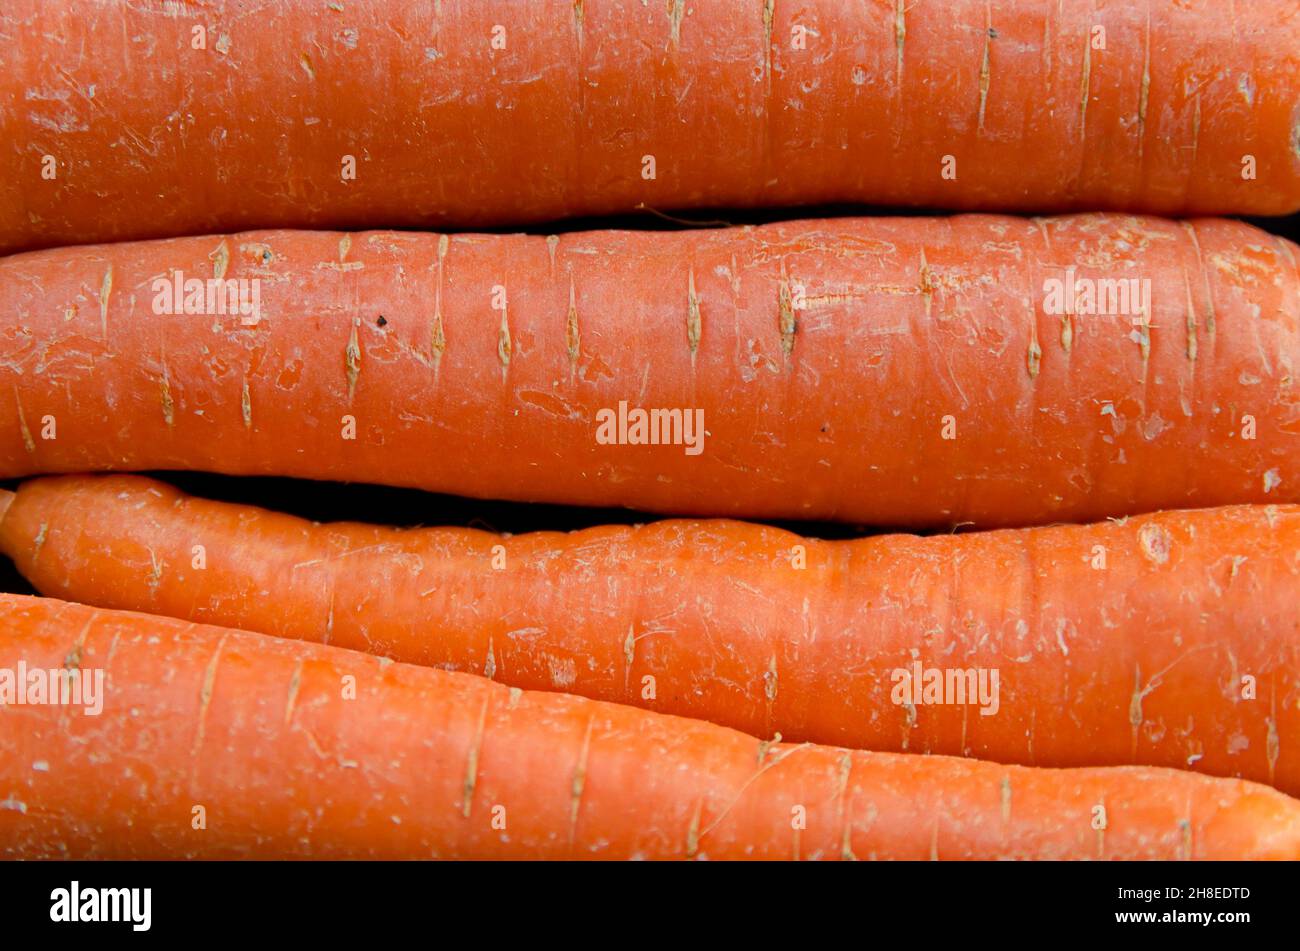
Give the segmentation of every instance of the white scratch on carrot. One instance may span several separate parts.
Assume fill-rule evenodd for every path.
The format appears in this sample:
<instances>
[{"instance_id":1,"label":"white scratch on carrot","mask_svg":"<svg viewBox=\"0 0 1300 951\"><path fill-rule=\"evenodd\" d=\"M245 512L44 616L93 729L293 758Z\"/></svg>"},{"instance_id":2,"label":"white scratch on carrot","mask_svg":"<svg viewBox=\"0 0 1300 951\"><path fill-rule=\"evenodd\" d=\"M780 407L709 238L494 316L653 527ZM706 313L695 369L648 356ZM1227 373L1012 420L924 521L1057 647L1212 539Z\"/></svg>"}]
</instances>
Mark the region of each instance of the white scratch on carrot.
<instances>
[{"instance_id":1,"label":"white scratch on carrot","mask_svg":"<svg viewBox=\"0 0 1300 951\"><path fill-rule=\"evenodd\" d=\"M192 751L193 766L197 772L198 758L205 738L206 728L206 719L212 698L217 670L228 635L223 634L219 641L211 659L205 669L200 691L200 707L195 741Z\"/></svg>"},{"instance_id":2,"label":"white scratch on carrot","mask_svg":"<svg viewBox=\"0 0 1300 951\"><path fill-rule=\"evenodd\" d=\"M978 132L984 134L987 98L991 79L991 46L994 33L991 22L991 9L989 4L986 0L986 20L985 39L979 81Z\"/></svg>"},{"instance_id":3,"label":"white scratch on carrot","mask_svg":"<svg viewBox=\"0 0 1300 951\"><path fill-rule=\"evenodd\" d=\"M491 698L491 691L485 692L483 703L479 713L473 742L468 753L466 773L463 789L462 815L466 818L470 817L473 797L477 782L479 757L483 738L487 713Z\"/></svg>"},{"instance_id":4,"label":"white scratch on carrot","mask_svg":"<svg viewBox=\"0 0 1300 951\"><path fill-rule=\"evenodd\" d=\"M303 667L303 661L299 660L291 677L287 697L283 723L286 727L290 726L295 708L300 686Z\"/></svg>"},{"instance_id":5,"label":"white scratch on carrot","mask_svg":"<svg viewBox=\"0 0 1300 951\"><path fill-rule=\"evenodd\" d=\"M352 402L360 370L362 352L360 347L357 329L360 322L359 318L354 318L348 343L345 349L345 369L348 386L348 402Z\"/></svg>"},{"instance_id":6,"label":"white scratch on carrot","mask_svg":"<svg viewBox=\"0 0 1300 951\"><path fill-rule=\"evenodd\" d=\"M441 359L446 346L441 308L444 265L449 246L449 237L445 233L439 236L436 261L437 277L435 291L435 308L430 337L430 358L435 370L435 382L439 375Z\"/></svg>"},{"instance_id":7,"label":"white scratch on carrot","mask_svg":"<svg viewBox=\"0 0 1300 951\"><path fill-rule=\"evenodd\" d=\"M1080 139L1081 143L1086 137L1086 122L1088 103L1090 96L1091 62L1091 36L1084 36L1084 53L1082 73L1079 118Z\"/></svg>"},{"instance_id":8,"label":"white scratch on carrot","mask_svg":"<svg viewBox=\"0 0 1300 951\"><path fill-rule=\"evenodd\" d=\"M27 424L16 385L13 388L21 436L26 450L30 454L35 455L35 445L34 440Z\"/></svg>"},{"instance_id":9,"label":"white scratch on carrot","mask_svg":"<svg viewBox=\"0 0 1300 951\"><path fill-rule=\"evenodd\" d=\"M107 308L113 282L113 269L111 263L107 268L101 283L100 294L101 332L103 339L107 342Z\"/></svg>"},{"instance_id":10,"label":"white scratch on carrot","mask_svg":"<svg viewBox=\"0 0 1300 951\"><path fill-rule=\"evenodd\" d=\"M905 14L905 0L897 0L895 18L896 71L896 88L901 94L901 90L904 62L904 52L906 31Z\"/></svg>"},{"instance_id":11,"label":"white scratch on carrot","mask_svg":"<svg viewBox=\"0 0 1300 951\"><path fill-rule=\"evenodd\" d=\"M215 250L208 256L213 262L213 268L214 278L218 280L224 279L228 267L229 259L229 249L226 241L224 237Z\"/></svg>"},{"instance_id":12,"label":"white scratch on carrot","mask_svg":"<svg viewBox=\"0 0 1300 951\"><path fill-rule=\"evenodd\" d=\"M569 274L569 300L566 324L566 348L570 363L571 379L576 375L577 364L580 354L580 333L576 303L576 291L571 268Z\"/></svg>"},{"instance_id":13,"label":"white scratch on carrot","mask_svg":"<svg viewBox=\"0 0 1300 951\"><path fill-rule=\"evenodd\" d=\"M688 269L688 298L687 337L692 363L694 365L701 335L701 314L695 284L693 269Z\"/></svg>"},{"instance_id":14,"label":"white scratch on carrot","mask_svg":"<svg viewBox=\"0 0 1300 951\"><path fill-rule=\"evenodd\" d=\"M587 772L587 767L592 734L594 726L594 717L589 717L587 723L580 752L571 783L571 797L569 837L570 849L575 845L578 818Z\"/></svg>"},{"instance_id":15,"label":"white scratch on carrot","mask_svg":"<svg viewBox=\"0 0 1300 951\"><path fill-rule=\"evenodd\" d=\"M670 26L671 47L677 48L680 42L680 31L685 5L685 0L669 0L668 11Z\"/></svg>"},{"instance_id":16,"label":"white scratch on carrot","mask_svg":"<svg viewBox=\"0 0 1300 951\"><path fill-rule=\"evenodd\" d=\"M1145 132L1148 109L1150 80L1150 43L1151 39L1150 18L1150 11L1148 6L1146 18L1144 36L1144 59L1139 101L1138 122L1138 160L1140 165L1143 159L1145 140Z\"/></svg>"}]
</instances>

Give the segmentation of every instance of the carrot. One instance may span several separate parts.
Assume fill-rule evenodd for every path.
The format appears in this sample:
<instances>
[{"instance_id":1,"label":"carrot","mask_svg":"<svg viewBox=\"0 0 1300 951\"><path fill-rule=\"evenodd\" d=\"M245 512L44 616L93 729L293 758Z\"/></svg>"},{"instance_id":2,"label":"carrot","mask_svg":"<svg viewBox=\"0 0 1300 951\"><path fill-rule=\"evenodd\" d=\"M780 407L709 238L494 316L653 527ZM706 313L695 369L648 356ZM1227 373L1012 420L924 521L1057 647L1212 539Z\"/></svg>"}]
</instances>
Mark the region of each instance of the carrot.
<instances>
[{"instance_id":1,"label":"carrot","mask_svg":"<svg viewBox=\"0 0 1300 951\"><path fill-rule=\"evenodd\" d=\"M11 858L275 857L714 858L1295 858L1300 856L1300 803L1261 785L1147 768L1053 770L762 741L716 725L558 694L524 692L462 674L387 662L357 652L25 596L0 595L0 669L78 669L83 679L103 670L105 696L98 716L73 705L17 706L0 714L0 855Z\"/></svg>"},{"instance_id":2,"label":"carrot","mask_svg":"<svg viewBox=\"0 0 1300 951\"><path fill-rule=\"evenodd\" d=\"M0 547L42 594L347 647L414 663L480 674L523 689L557 690L716 722L751 734L877 750L950 754L1019 764L1069 767L1132 764L1173 767L1267 782L1291 794L1300 793L1300 637L1294 611L1300 600L1300 507L1243 507L1155 514L1117 523L931 537L893 536L825 543L768 527L721 521L682 521L508 537L457 528L402 530L355 524L321 525L247 506L204 501L142 477L41 478L0 499ZM947 693L911 692L936 678L953 684Z\"/></svg>"},{"instance_id":3,"label":"carrot","mask_svg":"<svg viewBox=\"0 0 1300 951\"><path fill-rule=\"evenodd\" d=\"M1139 4L1063 4L1058 0L843 3L709 0L630 3L564 0L408 4L387 0L276 4L250 13L232 1L178 6L166 14L126 0L8 0L0 17L0 138L16 144L0 187L0 250L266 227L480 227L649 208L738 207L857 202L975 210L1139 210L1169 215L1284 214L1300 210L1300 17L1293 0L1154 0Z\"/></svg>"},{"instance_id":4,"label":"carrot","mask_svg":"<svg viewBox=\"0 0 1300 951\"><path fill-rule=\"evenodd\" d=\"M0 328L0 477L107 469L195 469L383 483L480 497L622 506L680 514L810 518L897 525L1013 525L1242 502L1300 502L1300 397L1293 360L1300 349L1300 248L1241 223L1091 215L1031 221L1002 217L825 220L689 233L595 232L558 237L273 232L46 251L0 259L0 295L9 316ZM176 305L177 271L187 281L246 281L248 316L156 313Z\"/></svg>"}]
</instances>

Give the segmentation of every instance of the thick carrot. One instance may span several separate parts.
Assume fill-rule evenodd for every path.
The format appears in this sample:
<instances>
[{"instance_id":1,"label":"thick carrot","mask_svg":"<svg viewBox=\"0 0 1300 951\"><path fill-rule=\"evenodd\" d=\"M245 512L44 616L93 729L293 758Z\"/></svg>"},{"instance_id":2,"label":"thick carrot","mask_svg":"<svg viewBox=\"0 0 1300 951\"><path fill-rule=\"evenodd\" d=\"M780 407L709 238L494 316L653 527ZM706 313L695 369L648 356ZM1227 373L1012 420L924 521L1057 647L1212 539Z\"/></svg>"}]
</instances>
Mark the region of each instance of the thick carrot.
<instances>
[{"instance_id":1,"label":"thick carrot","mask_svg":"<svg viewBox=\"0 0 1300 951\"><path fill-rule=\"evenodd\" d=\"M1300 794L1300 660L1300 507L1237 507L1136 517L1125 522L925 538L895 536L825 543L753 524L685 521L506 537L465 529L396 530L356 524L319 525L264 510L186 497L166 485L133 476L41 478L0 499L0 547L43 594L358 649L403 661L486 675L510 686L573 693L716 722L751 734L877 750L963 755L1003 762L1061 767L1131 764L1176 767L1264 782ZM903 684L933 682L933 671L954 682L947 694L913 694Z\"/></svg>"},{"instance_id":2,"label":"thick carrot","mask_svg":"<svg viewBox=\"0 0 1300 951\"><path fill-rule=\"evenodd\" d=\"M106 695L97 717L71 706L17 706L0 712L0 855L7 857L216 857L779 858L1295 858L1300 856L1300 803L1262 785L1146 768L1053 770L762 741L723 727L565 695L518 691L478 677L383 661L342 649L36 598L0 594L0 669L77 667L83 677L102 669Z\"/></svg>"},{"instance_id":3,"label":"thick carrot","mask_svg":"<svg viewBox=\"0 0 1300 951\"><path fill-rule=\"evenodd\" d=\"M633 210L858 202L979 210L1137 210L1174 215L1293 213L1300 207L1300 15L1293 0L1151 0L1141 3L1062 3L1058 0L907 2L677 0L412 3L378 0L325 4L293 0L255 9L226 0L161 9L124 0L7 0L0 14L0 140L14 143L0 186L0 250L264 227L483 226Z\"/></svg>"},{"instance_id":4,"label":"thick carrot","mask_svg":"<svg viewBox=\"0 0 1300 951\"><path fill-rule=\"evenodd\" d=\"M593 232L559 237L276 232L54 250L0 259L0 477L106 469L199 469L385 483L475 496L630 507L683 514L821 518L886 524L1022 524L1241 502L1300 502L1300 401L1294 365L1300 349L1300 249L1245 224L1092 215L1032 221L983 215L942 219L843 219L682 233ZM174 270L186 277L259 281L260 317L157 314L174 303ZM1063 297L1086 306L1085 288L1132 280L1139 290L1092 297L1096 309L1133 314L1051 314ZM663 411L641 427L635 414Z\"/></svg>"}]
</instances>

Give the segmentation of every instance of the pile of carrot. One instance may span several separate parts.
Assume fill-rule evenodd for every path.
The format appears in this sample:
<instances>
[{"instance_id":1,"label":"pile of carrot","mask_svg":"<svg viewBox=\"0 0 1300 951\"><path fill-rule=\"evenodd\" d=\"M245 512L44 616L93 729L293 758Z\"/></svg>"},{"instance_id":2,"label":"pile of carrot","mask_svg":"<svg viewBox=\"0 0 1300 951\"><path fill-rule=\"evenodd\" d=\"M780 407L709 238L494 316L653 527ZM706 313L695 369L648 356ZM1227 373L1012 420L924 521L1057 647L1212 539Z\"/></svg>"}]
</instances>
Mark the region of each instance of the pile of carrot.
<instances>
[{"instance_id":1,"label":"pile of carrot","mask_svg":"<svg viewBox=\"0 0 1300 951\"><path fill-rule=\"evenodd\" d=\"M938 4L694 4L289 2L250 13L231 1L156 9L120 0L16 1L0 12L0 130L17 160L0 185L0 551L39 594L0 593L0 856L22 858L1300 859L1300 473L1300 246L1257 225L1215 216L1300 212L1300 10L1286 1L1155 0L1129 9L1026 0ZM324 524L240 502L198 498L141 473L164 470L374 483L476 498L632 509L663 520L513 535L478 528L371 525L361 505ZM946 209L956 216L818 217L726 226L727 211L830 203ZM647 212L704 228L572 227L561 218ZM831 542L762 521L822 521L897 531ZM546 224L538 234L474 233L469 228Z\"/></svg>"},{"instance_id":2,"label":"pile of carrot","mask_svg":"<svg viewBox=\"0 0 1300 951\"><path fill-rule=\"evenodd\" d=\"M504 537L480 530L445 528L400 530L353 523L322 525L255 508L188 497L160 482L133 476L70 476L29 481L14 495L0 494L0 548L45 595L315 642L481 676L525 690L555 690L718 723L754 735L874 750L972 756L999 762L1061 767L1139 764L1245 777L1300 795L1300 657L1295 611L1300 579L1300 506L1242 506L1161 513L1108 523L924 537L894 535L828 543L738 521L678 521ZM894 671L952 666L999 671L997 708L973 695L961 705L896 703Z\"/></svg>"},{"instance_id":3,"label":"pile of carrot","mask_svg":"<svg viewBox=\"0 0 1300 951\"><path fill-rule=\"evenodd\" d=\"M196 857L801 858L1293 858L1300 853L1300 803L1261 785L1157 769L1029 769L943 757L904 756L762 740L719 726L561 694L521 691L475 677L384 661L359 652L45 599L0 595L8 635L0 643L0 662L103 669L114 696L99 720L46 706L23 710L23 729L6 728L0 778L7 795L0 813L0 838L7 854L36 857Z\"/></svg>"}]
</instances>

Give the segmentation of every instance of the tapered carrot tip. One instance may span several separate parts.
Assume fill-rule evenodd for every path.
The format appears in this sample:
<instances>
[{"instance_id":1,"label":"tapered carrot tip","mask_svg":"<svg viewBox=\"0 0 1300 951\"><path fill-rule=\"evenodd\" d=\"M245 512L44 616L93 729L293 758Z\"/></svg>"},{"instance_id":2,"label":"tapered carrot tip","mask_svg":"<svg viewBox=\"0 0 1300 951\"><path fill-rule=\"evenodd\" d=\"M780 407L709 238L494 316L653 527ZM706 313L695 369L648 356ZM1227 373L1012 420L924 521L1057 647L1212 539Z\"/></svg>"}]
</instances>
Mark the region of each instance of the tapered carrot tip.
<instances>
[{"instance_id":1,"label":"tapered carrot tip","mask_svg":"<svg viewBox=\"0 0 1300 951\"><path fill-rule=\"evenodd\" d=\"M15 493L7 490L0 489L0 521L2 521L10 506L15 498Z\"/></svg>"}]
</instances>

